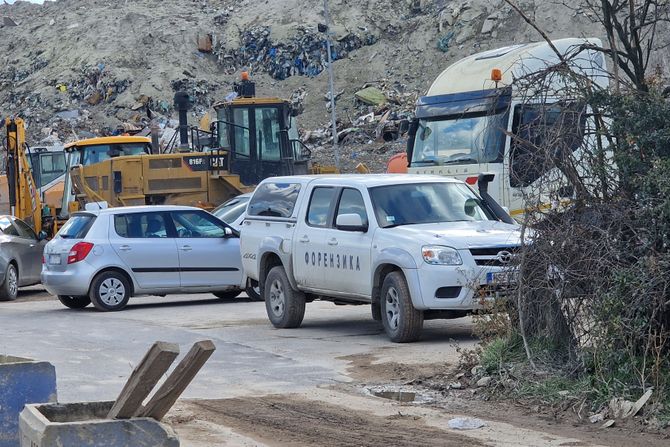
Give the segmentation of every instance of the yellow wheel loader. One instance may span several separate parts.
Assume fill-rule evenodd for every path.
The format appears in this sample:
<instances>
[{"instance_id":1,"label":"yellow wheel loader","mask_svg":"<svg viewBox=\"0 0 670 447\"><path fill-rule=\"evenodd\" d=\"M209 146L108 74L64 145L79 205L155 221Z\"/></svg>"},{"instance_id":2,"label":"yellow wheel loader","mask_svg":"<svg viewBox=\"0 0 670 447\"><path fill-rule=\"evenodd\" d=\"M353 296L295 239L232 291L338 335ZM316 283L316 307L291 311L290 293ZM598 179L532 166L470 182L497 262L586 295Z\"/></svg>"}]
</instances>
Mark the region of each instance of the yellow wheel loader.
<instances>
[{"instance_id":1,"label":"yellow wheel loader","mask_svg":"<svg viewBox=\"0 0 670 447\"><path fill-rule=\"evenodd\" d=\"M188 95L178 91L175 96L175 106L179 113L179 131L163 153L152 147L150 137L108 137L79 141L66 146L68 172L60 217L66 218L70 212L87 206L115 206L157 204L173 204L199 206L209 210L236 195L253 190L253 186L265 178L273 176L314 173L316 169L310 164L311 152L298 138L296 123L289 102L276 98L255 98L255 84L244 74L242 82L236 85L236 98L215 105L216 119L205 118L199 129L187 125ZM324 173L337 172L332 168L320 167L317 172Z\"/></svg>"}]
</instances>

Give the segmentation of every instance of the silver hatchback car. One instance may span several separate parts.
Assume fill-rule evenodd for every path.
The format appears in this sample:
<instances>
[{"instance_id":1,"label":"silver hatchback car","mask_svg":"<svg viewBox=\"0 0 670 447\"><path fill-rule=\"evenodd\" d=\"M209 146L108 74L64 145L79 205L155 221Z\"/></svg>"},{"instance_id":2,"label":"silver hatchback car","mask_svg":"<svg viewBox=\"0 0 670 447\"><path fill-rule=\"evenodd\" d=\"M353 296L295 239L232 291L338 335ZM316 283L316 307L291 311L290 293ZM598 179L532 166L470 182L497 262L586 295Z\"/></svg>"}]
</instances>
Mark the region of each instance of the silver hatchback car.
<instances>
[{"instance_id":1,"label":"silver hatchback car","mask_svg":"<svg viewBox=\"0 0 670 447\"><path fill-rule=\"evenodd\" d=\"M221 299L231 299L241 293L246 282L241 266L238 232L200 208L177 206L141 206L137 207L122 207L75 213L61 229L53 240L45 246L41 280L48 291L57 296L64 305L71 308L83 308L92 303L100 311L114 311L123 309L131 296L211 292Z\"/></svg>"}]
</instances>

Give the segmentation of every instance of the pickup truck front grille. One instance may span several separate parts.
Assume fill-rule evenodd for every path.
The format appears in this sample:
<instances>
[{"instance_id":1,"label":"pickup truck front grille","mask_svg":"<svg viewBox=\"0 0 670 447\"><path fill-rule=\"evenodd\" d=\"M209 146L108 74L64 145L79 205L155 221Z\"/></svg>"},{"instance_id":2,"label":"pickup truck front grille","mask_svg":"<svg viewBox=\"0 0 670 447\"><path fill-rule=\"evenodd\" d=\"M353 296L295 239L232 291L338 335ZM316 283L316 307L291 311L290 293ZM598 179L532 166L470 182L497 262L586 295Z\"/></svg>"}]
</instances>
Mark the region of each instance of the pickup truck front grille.
<instances>
[{"instance_id":1,"label":"pickup truck front grille","mask_svg":"<svg viewBox=\"0 0 670 447\"><path fill-rule=\"evenodd\" d=\"M470 248L470 251L475 261L476 265L482 266L508 267L514 264L515 258L520 250L520 246L505 246L501 247Z\"/></svg>"},{"instance_id":2,"label":"pickup truck front grille","mask_svg":"<svg viewBox=\"0 0 670 447\"><path fill-rule=\"evenodd\" d=\"M497 247L475 248L471 248L470 251L473 256L494 256L502 251L506 251L514 254L519 252L521 247L519 246L503 246L501 247Z\"/></svg>"}]
</instances>

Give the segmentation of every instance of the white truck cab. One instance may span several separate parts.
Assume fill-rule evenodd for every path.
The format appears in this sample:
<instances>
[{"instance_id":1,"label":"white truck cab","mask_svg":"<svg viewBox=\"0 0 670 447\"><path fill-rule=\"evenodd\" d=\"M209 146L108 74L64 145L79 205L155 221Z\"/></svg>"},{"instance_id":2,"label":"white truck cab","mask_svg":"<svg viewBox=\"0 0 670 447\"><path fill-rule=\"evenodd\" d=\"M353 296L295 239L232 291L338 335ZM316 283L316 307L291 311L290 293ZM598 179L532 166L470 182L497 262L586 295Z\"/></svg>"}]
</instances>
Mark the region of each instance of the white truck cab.
<instances>
[{"instance_id":1,"label":"white truck cab","mask_svg":"<svg viewBox=\"0 0 670 447\"><path fill-rule=\"evenodd\" d=\"M557 126L561 126L563 145L571 149L576 160L580 159L585 148L595 147L596 127L586 105L570 97L568 85L575 89L572 76L579 75L601 89L607 89L609 80L603 53L592 48L603 47L599 39L567 38L552 41L554 49L545 41L508 46L475 54L458 61L446 68L435 80L425 95L418 99L415 118L410 127L407 152L409 173L443 175L467 181L482 172L495 173L495 180L490 184L491 196L517 218L522 218L528 207L533 208L540 202L549 207L553 190L564 200L571 200L573 191L565 182L559 169L539 149L548 144L543 140ZM570 71L568 76L548 76L543 86L549 91L534 95L528 85L528 77L546 72L550 67L565 65ZM540 190L548 192L529 203L524 199L538 195Z\"/></svg>"},{"instance_id":2,"label":"white truck cab","mask_svg":"<svg viewBox=\"0 0 670 447\"><path fill-rule=\"evenodd\" d=\"M520 244L520 229L486 192L480 197L462 181L436 176L394 175L341 175L337 176L295 176L270 178L261 183L250 200L241 233L241 250L245 275L259 282L269 318L274 326L282 328L298 327L302 322L306 302L323 299L342 304L371 304L373 317L381 320L388 335L394 342L409 342L419 338L424 319L460 317L480 307L482 298L490 297L506 285L511 261Z\"/></svg>"}]
</instances>

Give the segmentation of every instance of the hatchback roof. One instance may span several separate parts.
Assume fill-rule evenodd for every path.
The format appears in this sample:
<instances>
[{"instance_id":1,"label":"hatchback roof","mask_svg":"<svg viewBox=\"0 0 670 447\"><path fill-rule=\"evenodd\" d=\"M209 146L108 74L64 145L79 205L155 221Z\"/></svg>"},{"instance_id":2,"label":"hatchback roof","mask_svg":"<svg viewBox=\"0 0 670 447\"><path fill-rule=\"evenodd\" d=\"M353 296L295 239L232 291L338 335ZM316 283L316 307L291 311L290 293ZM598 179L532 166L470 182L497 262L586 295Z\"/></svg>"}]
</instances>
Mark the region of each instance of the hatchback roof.
<instances>
[{"instance_id":1,"label":"hatchback roof","mask_svg":"<svg viewBox=\"0 0 670 447\"><path fill-rule=\"evenodd\" d=\"M139 206L130 206L107 208L103 208L96 210L81 210L74 214L90 214L97 215L118 214L122 214L132 212L147 212L168 211L191 210L204 210L201 208L189 206L169 205L143 205Z\"/></svg>"}]
</instances>

